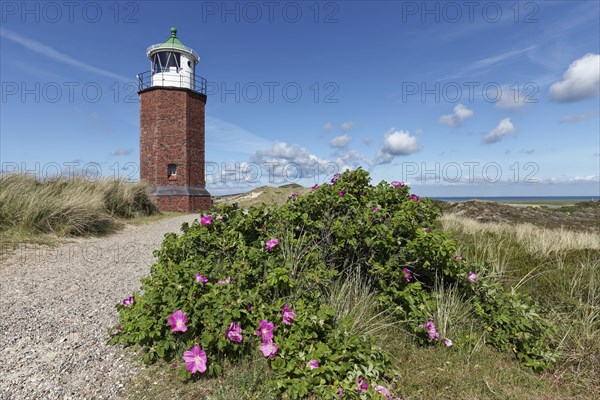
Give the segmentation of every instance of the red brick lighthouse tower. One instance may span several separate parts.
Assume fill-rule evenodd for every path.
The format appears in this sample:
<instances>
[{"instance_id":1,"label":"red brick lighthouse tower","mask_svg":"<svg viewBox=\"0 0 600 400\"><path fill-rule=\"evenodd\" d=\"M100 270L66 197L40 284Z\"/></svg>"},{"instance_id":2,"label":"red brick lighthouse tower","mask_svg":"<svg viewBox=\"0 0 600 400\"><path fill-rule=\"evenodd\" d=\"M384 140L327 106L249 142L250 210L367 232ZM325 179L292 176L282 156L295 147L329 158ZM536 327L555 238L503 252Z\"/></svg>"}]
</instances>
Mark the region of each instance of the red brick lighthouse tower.
<instances>
[{"instance_id":1,"label":"red brick lighthouse tower","mask_svg":"<svg viewBox=\"0 0 600 400\"><path fill-rule=\"evenodd\" d=\"M211 208L211 196L205 188L205 124L206 80L195 74L196 65L199 61L199 55L192 49L183 45L177 37L177 30L171 27L171 35L164 43L153 45L147 49L147 55L151 62L151 70L138 75L140 105L140 179L152 185L153 193L161 210L189 212Z\"/></svg>"}]
</instances>

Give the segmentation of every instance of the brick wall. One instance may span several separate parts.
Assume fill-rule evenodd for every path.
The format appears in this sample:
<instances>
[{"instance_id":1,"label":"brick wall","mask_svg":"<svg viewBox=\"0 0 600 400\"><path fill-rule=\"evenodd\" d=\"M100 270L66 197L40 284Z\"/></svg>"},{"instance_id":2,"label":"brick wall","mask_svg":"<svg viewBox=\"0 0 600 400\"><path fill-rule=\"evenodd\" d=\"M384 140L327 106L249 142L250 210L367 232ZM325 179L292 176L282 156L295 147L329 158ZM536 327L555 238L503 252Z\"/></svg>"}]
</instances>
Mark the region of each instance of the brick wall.
<instances>
[{"instance_id":1,"label":"brick wall","mask_svg":"<svg viewBox=\"0 0 600 400\"><path fill-rule=\"evenodd\" d=\"M206 96L186 89L157 87L153 87L140 92L140 178L154 186L205 186L204 164L205 160L205 112ZM201 200L195 200L195 196L156 196L161 210L174 211L194 211L202 207L206 208L210 206L210 197L201 196ZM175 178L169 178L167 171L169 164L177 164L177 173ZM162 197L174 197L166 200Z\"/></svg>"},{"instance_id":2,"label":"brick wall","mask_svg":"<svg viewBox=\"0 0 600 400\"><path fill-rule=\"evenodd\" d=\"M159 207L162 211L192 212L211 209L212 205L212 201L211 197L187 196L156 196L156 200Z\"/></svg>"}]
</instances>

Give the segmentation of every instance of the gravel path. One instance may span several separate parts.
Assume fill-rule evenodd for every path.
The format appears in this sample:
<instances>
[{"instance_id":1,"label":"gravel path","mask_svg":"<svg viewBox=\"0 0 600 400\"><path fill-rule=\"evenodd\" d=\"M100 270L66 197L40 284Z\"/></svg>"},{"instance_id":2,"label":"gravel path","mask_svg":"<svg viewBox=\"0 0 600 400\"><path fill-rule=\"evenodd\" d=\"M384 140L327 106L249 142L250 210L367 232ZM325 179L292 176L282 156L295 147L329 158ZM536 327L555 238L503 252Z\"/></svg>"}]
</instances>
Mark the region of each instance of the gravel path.
<instances>
[{"instance_id":1,"label":"gravel path","mask_svg":"<svg viewBox=\"0 0 600 400\"><path fill-rule=\"evenodd\" d=\"M54 248L20 249L0 264L0 399L46 399L89 398L104 399L118 397L126 379L138 370L124 355L120 348L107 345L108 329L116 323L117 313L114 305L139 288L139 279L147 274L153 261L152 250L159 248L165 232L178 232L182 222L194 220L195 215L186 215L162 220L142 226L127 226L122 232L103 238L83 239Z\"/></svg>"}]
</instances>

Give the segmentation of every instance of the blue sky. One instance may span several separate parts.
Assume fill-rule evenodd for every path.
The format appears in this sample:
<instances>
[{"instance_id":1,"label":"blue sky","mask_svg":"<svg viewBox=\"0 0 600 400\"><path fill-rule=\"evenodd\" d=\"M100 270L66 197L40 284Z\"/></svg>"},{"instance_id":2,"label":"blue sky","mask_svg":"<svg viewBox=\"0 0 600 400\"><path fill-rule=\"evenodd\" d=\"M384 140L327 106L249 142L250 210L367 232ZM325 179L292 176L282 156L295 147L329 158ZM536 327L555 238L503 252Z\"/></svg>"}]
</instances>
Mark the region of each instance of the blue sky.
<instances>
[{"instance_id":1,"label":"blue sky","mask_svg":"<svg viewBox=\"0 0 600 400\"><path fill-rule=\"evenodd\" d=\"M600 3L596 1L448 2L383 1L293 2L78 2L72 9L60 2L7 2L2 3L0 42L1 99L0 154L3 171L28 170L43 176L72 169L94 174L139 178L139 107L135 83L135 74L150 69L145 47L166 40L171 26L177 26L179 39L201 55L196 72L209 81L206 128L206 158L210 163L209 189L214 193L241 192L258 185L294 182L307 185L328 180L335 169L362 167L370 171L374 180L402 180L410 183L417 194L435 196L565 195L600 195L600 41Z\"/></svg>"}]
</instances>

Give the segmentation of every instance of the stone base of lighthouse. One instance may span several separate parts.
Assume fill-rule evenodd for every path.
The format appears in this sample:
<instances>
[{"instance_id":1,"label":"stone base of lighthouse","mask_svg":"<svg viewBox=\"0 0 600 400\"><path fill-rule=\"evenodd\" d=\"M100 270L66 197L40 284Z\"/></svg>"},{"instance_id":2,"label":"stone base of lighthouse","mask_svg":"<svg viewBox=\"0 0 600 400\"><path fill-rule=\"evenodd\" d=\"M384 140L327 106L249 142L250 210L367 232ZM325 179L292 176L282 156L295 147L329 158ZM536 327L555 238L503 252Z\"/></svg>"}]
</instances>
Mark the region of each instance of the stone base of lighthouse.
<instances>
[{"instance_id":1,"label":"stone base of lighthouse","mask_svg":"<svg viewBox=\"0 0 600 400\"><path fill-rule=\"evenodd\" d=\"M212 200L210 195L206 189L199 187L175 186L159 186L152 189L152 194L161 211L194 212L211 209L212 205Z\"/></svg>"}]
</instances>

